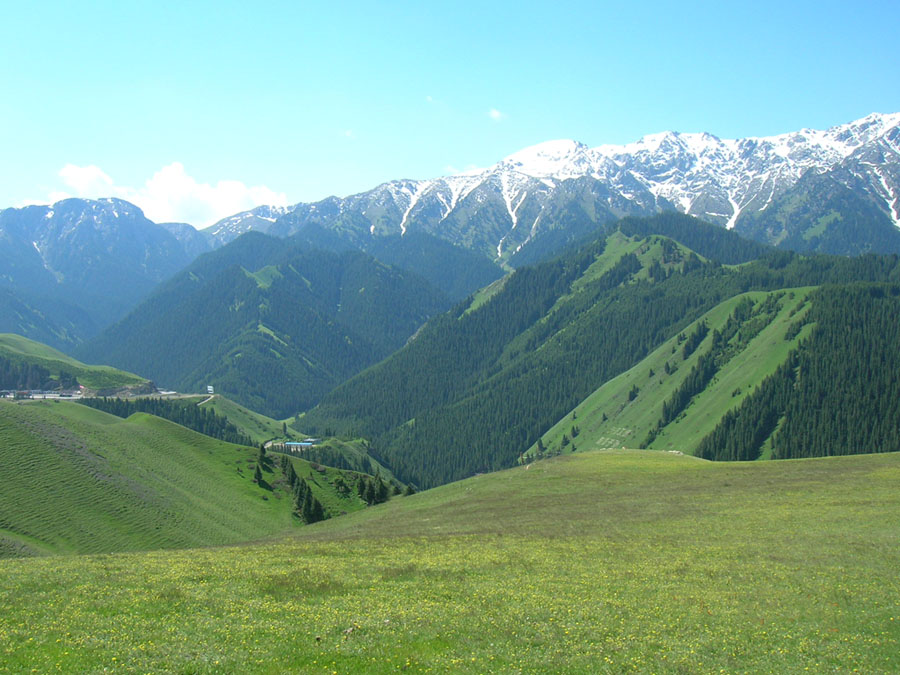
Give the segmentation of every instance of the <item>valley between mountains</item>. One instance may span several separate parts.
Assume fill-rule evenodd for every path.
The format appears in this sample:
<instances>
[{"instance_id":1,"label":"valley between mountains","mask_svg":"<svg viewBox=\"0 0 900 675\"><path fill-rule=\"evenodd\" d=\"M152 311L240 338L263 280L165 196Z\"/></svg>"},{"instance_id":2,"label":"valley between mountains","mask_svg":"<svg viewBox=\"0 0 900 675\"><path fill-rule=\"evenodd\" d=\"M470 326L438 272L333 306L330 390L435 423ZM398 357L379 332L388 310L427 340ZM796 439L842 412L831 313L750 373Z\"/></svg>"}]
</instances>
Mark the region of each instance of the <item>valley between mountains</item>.
<instances>
[{"instance_id":1,"label":"valley between mountains","mask_svg":"<svg viewBox=\"0 0 900 675\"><path fill-rule=\"evenodd\" d=\"M555 141L521 151L484 170L428 181L395 181L352 197L237 214L204 232L178 223L156 224L121 199L78 200L0 211L0 573L0 670L240 672L442 670L446 672L800 670L891 672L900 668L900 587L893 581L900 548L900 465L900 116L875 114L848 124L769 138L723 140L704 134L659 134L616 148Z\"/></svg>"},{"instance_id":2,"label":"valley between mountains","mask_svg":"<svg viewBox=\"0 0 900 675\"><path fill-rule=\"evenodd\" d=\"M121 418L150 413L232 444L259 447L259 457L233 461L247 488L266 483L289 511L302 513L306 491L296 494L296 472L265 452L290 450L297 461L355 473L323 475L317 520L353 510L341 500L352 495L350 507L384 501L389 497L572 452L621 447L674 450L718 461L813 457L893 451L899 447L897 372L900 364L900 264L896 256L801 255L746 241L733 231L670 212L649 218L620 220L545 262L520 268L456 303L415 277L357 251L315 252L254 232L202 257L156 290L126 318L75 351L84 361L100 362L117 386L95 387L99 369L23 338L7 336L3 350L4 388L80 389L82 401ZM58 443L75 418L52 422L20 420L12 437L25 453L34 444L103 455L109 443L85 428L72 442ZM26 550L43 535L8 522L10 547ZM209 387L218 396L144 399L153 386L198 393ZM57 403L41 408L51 416L75 404ZM156 500L128 479L137 491L127 500ZM90 393L128 397L90 399Z\"/></svg>"}]
</instances>

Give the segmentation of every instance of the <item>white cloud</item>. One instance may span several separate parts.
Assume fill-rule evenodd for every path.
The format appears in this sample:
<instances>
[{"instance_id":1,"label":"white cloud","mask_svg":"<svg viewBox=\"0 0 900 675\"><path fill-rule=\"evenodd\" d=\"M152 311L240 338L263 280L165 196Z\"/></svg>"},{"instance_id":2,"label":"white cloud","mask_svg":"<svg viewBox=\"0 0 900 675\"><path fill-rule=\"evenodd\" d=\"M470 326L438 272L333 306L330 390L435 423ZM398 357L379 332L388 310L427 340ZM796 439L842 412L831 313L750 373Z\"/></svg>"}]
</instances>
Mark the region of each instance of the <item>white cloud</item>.
<instances>
[{"instance_id":1,"label":"white cloud","mask_svg":"<svg viewBox=\"0 0 900 675\"><path fill-rule=\"evenodd\" d=\"M488 113L488 116L494 121L498 122L506 118L507 116L506 114L495 108L491 108Z\"/></svg>"},{"instance_id":2,"label":"white cloud","mask_svg":"<svg viewBox=\"0 0 900 675\"><path fill-rule=\"evenodd\" d=\"M113 185L113 180L97 166L92 165L81 167L71 164L67 164L60 170L59 175L65 184L80 194L93 193L102 194L111 189Z\"/></svg>"},{"instance_id":3,"label":"white cloud","mask_svg":"<svg viewBox=\"0 0 900 675\"><path fill-rule=\"evenodd\" d=\"M181 162L173 162L158 171L139 188L116 185L113 179L98 167L91 165L82 167L68 164L60 170L59 175L68 191L52 191L48 199L52 203L68 197L94 198L117 197L133 203L140 207L148 218L156 222L186 222L198 227L208 226L227 216L262 205L284 206L288 204L286 195L272 190L265 186L248 186L238 180L222 180L213 185L199 182L188 174Z\"/></svg>"}]
</instances>

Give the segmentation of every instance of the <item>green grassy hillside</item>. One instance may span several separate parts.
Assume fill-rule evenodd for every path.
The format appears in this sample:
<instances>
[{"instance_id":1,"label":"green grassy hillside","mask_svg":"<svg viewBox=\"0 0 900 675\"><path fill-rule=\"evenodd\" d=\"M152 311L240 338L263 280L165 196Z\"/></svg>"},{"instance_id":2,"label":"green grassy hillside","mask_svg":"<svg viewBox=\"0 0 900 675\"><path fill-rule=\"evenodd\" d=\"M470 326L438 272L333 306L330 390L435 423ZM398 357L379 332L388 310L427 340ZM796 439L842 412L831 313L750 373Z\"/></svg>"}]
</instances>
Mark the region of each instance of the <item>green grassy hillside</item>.
<instances>
[{"instance_id":1,"label":"green grassy hillside","mask_svg":"<svg viewBox=\"0 0 900 675\"><path fill-rule=\"evenodd\" d=\"M1 561L0 670L164 672L568 672L896 672L900 667L900 589L895 580L900 558L900 454L761 463L713 463L665 452L605 451L570 455L456 483L300 530L296 536L251 546L185 551Z\"/></svg>"},{"instance_id":2,"label":"green grassy hillside","mask_svg":"<svg viewBox=\"0 0 900 675\"><path fill-rule=\"evenodd\" d=\"M80 384L92 391L115 390L125 388L145 388L149 385L147 380L136 375L107 366L92 366L84 364L50 347L18 335L8 334L0 334L0 355L14 363L25 363L37 365L48 370L56 378L61 369L75 376Z\"/></svg>"},{"instance_id":3,"label":"green grassy hillside","mask_svg":"<svg viewBox=\"0 0 900 675\"><path fill-rule=\"evenodd\" d=\"M579 449L630 446L680 450L713 460L777 459L900 451L900 433L896 421L900 412L900 386L894 376L900 366L900 327L900 285L859 283L744 294L723 302L626 372L608 381L562 418L520 457L520 462Z\"/></svg>"},{"instance_id":4,"label":"green grassy hillside","mask_svg":"<svg viewBox=\"0 0 900 675\"><path fill-rule=\"evenodd\" d=\"M665 342L634 367L602 385L540 438L545 452L637 446L645 444L652 448L691 451L716 425L726 412L733 409L786 359L788 355L809 332L809 326L790 339L784 339L789 327L808 311L808 297L812 287L773 292L754 292L734 297L720 304L678 334ZM691 403L685 412L666 426L648 443L648 436L660 420L664 404L683 383L701 356L710 349L714 331L723 330L738 305L748 300L753 302L756 313L749 316L744 329L750 329L744 341L737 334L732 342L740 343L710 383ZM708 327L708 333L688 357L683 357L683 342L702 322ZM524 454L523 461L536 457L539 448L535 443ZM766 300L777 304L768 314L762 311Z\"/></svg>"},{"instance_id":5,"label":"green grassy hillside","mask_svg":"<svg viewBox=\"0 0 900 675\"><path fill-rule=\"evenodd\" d=\"M365 509L366 504L356 492L354 479L361 474L354 472L349 472L308 462L304 460L293 457L288 459L293 465L298 477L306 481L313 495L322 505L325 512L329 517L333 517ZM278 457L277 453L273 453L272 457Z\"/></svg>"},{"instance_id":6,"label":"green grassy hillside","mask_svg":"<svg viewBox=\"0 0 900 675\"><path fill-rule=\"evenodd\" d=\"M255 412L222 395L217 394L212 396L202 396L186 399L205 408L211 408L218 415L225 417L243 433L251 438L257 444L276 439L294 440L303 436L286 427L285 423Z\"/></svg>"},{"instance_id":7,"label":"green grassy hillside","mask_svg":"<svg viewBox=\"0 0 900 675\"><path fill-rule=\"evenodd\" d=\"M255 444L268 443L277 450L279 445L286 441L295 441L307 438L308 434L303 433L289 426L293 419L278 421L250 410L226 397L217 394L212 396L187 397L180 399L186 405L196 405L214 410L217 415L224 417L237 427L238 431L249 437ZM303 451L303 457L310 461L330 467L372 475L378 473L387 480L394 480L394 474L369 453L370 448L368 442L363 439L341 439L332 437L323 439L314 447Z\"/></svg>"},{"instance_id":8,"label":"green grassy hillside","mask_svg":"<svg viewBox=\"0 0 900 675\"><path fill-rule=\"evenodd\" d=\"M0 400L0 515L0 555L57 552L98 552L221 544L247 540L292 527L290 496L263 490L252 482L256 459L256 450L217 441L151 415L136 414L125 420L71 402L34 402L22 405Z\"/></svg>"}]
</instances>

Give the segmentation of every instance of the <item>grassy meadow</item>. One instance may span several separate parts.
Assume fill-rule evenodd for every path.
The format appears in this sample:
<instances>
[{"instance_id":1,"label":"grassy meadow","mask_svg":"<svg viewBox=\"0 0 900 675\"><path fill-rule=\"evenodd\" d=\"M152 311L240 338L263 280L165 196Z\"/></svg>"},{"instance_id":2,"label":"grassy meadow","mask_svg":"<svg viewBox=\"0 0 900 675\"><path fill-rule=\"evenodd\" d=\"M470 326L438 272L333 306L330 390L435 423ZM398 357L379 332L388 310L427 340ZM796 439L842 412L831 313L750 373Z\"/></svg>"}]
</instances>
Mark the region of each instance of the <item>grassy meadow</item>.
<instances>
[{"instance_id":1,"label":"grassy meadow","mask_svg":"<svg viewBox=\"0 0 900 675\"><path fill-rule=\"evenodd\" d=\"M233 543L292 528L291 495L262 489L252 482L257 457L256 450L219 441L154 416L138 412L126 420L73 402L37 401L24 403L0 402L0 555L103 552Z\"/></svg>"},{"instance_id":2,"label":"grassy meadow","mask_svg":"<svg viewBox=\"0 0 900 675\"><path fill-rule=\"evenodd\" d=\"M295 534L243 546L154 552L0 560L0 672L323 672L729 672L895 672L900 669L900 469L900 454L757 463L714 463L666 452L621 450L577 453L462 481L298 530Z\"/></svg>"}]
</instances>

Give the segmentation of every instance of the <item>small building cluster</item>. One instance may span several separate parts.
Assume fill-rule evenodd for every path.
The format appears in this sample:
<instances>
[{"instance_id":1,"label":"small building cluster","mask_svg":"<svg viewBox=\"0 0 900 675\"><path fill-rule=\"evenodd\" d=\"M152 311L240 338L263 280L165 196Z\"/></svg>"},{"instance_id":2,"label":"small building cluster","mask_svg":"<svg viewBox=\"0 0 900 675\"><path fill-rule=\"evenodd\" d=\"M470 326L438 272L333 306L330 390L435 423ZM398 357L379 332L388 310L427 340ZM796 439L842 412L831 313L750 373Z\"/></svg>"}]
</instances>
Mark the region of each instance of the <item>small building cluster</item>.
<instances>
[{"instance_id":1,"label":"small building cluster","mask_svg":"<svg viewBox=\"0 0 900 675\"><path fill-rule=\"evenodd\" d=\"M312 438L307 438L302 441L290 442L285 442L283 445L287 451L302 451L302 450L314 447L320 443L322 439Z\"/></svg>"},{"instance_id":2,"label":"small building cluster","mask_svg":"<svg viewBox=\"0 0 900 675\"><path fill-rule=\"evenodd\" d=\"M56 390L0 390L0 398L19 400L34 399L80 398L83 392L79 389L77 390L68 390L64 391Z\"/></svg>"}]
</instances>

